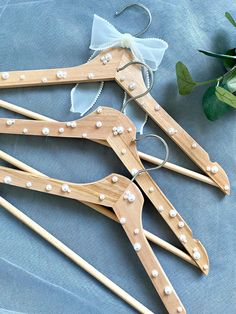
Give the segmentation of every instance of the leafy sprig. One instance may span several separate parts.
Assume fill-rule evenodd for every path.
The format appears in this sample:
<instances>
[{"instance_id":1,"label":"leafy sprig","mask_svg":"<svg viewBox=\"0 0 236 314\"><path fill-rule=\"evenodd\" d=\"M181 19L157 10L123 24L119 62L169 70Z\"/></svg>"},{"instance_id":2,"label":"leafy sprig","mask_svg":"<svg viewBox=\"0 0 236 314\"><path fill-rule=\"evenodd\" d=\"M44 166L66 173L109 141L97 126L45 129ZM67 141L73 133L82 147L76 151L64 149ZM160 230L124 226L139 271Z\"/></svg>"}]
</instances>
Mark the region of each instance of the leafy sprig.
<instances>
[{"instance_id":1,"label":"leafy sprig","mask_svg":"<svg viewBox=\"0 0 236 314\"><path fill-rule=\"evenodd\" d=\"M236 48L228 50L225 54L221 54L209 51L203 50L198 51L208 56L218 58L223 60L224 65L226 72L221 76L214 79L199 82L194 80L193 79L187 67L181 61L177 62L176 67L177 84L180 95L187 95L191 93L196 87L206 85L210 85L205 92L202 99L202 103L204 112L206 116L209 120L213 121L219 118L232 108L236 109L236 97L233 92L236 92ZM230 13L226 11L225 16L236 29L236 22Z\"/></svg>"}]
</instances>

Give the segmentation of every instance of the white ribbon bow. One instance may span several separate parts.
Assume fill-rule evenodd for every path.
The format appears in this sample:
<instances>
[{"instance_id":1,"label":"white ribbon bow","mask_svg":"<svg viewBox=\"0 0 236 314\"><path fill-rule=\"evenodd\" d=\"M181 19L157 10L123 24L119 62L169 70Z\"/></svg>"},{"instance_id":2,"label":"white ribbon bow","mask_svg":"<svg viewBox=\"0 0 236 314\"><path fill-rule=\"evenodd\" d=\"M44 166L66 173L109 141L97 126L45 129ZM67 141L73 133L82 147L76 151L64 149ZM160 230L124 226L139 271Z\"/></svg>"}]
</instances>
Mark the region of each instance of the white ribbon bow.
<instances>
[{"instance_id":1,"label":"white ribbon bow","mask_svg":"<svg viewBox=\"0 0 236 314\"><path fill-rule=\"evenodd\" d=\"M165 51L168 47L168 44L164 40L157 38L137 38L127 33L122 34L111 24L106 20L97 15L94 15L93 23L92 28L91 43L89 48L95 51L99 51L107 49L112 47L116 47L129 48L133 54L136 59L149 65L152 70L156 71L163 58Z\"/></svg>"}]
</instances>

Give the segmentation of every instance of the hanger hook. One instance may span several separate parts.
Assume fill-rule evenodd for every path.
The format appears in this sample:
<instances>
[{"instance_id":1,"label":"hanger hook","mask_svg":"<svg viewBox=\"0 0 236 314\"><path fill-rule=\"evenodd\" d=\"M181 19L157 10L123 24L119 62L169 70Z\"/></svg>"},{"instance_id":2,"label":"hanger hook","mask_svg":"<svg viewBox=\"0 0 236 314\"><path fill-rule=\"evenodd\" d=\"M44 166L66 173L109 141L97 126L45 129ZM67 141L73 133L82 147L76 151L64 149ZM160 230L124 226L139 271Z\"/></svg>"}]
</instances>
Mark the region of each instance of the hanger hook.
<instances>
[{"instance_id":1,"label":"hanger hook","mask_svg":"<svg viewBox=\"0 0 236 314\"><path fill-rule=\"evenodd\" d=\"M128 8L133 6L137 6L142 8L147 14L149 19L147 24L143 30L133 35L133 36L137 36L137 37L143 34L147 31L150 26L152 22L152 16L150 10L144 5L140 3L131 3L133 4L129 4L120 9L120 10L115 12L115 16L119 16L122 13Z\"/></svg>"},{"instance_id":2,"label":"hanger hook","mask_svg":"<svg viewBox=\"0 0 236 314\"><path fill-rule=\"evenodd\" d=\"M121 112L124 113L124 111L129 102L130 102L144 96L150 92L153 87L154 83L154 77L152 69L146 64L140 61L131 61L129 62L120 68L117 69L117 72L124 70L127 67L133 64L139 64L145 67L148 71L150 75L150 80L151 82L149 88L144 92L140 94L130 98L124 103L122 107Z\"/></svg>"},{"instance_id":3,"label":"hanger hook","mask_svg":"<svg viewBox=\"0 0 236 314\"><path fill-rule=\"evenodd\" d=\"M165 157L161 164L157 166L149 168L145 168L138 171L137 172L133 177L131 180L132 181L134 181L137 176L144 172L148 172L154 170L156 170L162 168L167 161L169 157L169 149L168 145L165 140L161 137L157 135L153 134L145 134L141 136L137 139L132 140L135 142L143 140L143 139L153 137L161 141L164 145L166 152Z\"/></svg>"}]
</instances>

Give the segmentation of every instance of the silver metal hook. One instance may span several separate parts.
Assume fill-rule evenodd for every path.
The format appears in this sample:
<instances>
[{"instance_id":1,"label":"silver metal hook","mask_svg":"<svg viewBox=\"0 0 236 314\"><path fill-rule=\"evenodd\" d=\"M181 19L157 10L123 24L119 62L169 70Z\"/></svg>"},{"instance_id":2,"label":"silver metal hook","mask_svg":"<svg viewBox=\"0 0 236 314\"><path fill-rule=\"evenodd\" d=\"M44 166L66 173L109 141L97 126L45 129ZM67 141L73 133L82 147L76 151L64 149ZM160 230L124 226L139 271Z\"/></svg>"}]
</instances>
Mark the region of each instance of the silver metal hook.
<instances>
[{"instance_id":1,"label":"silver metal hook","mask_svg":"<svg viewBox=\"0 0 236 314\"><path fill-rule=\"evenodd\" d=\"M169 149L168 145L165 140L161 137L157 135L153 134L148 134L146 135L142 135L140 138L132 140L136 142L142 140L144 140L143 139L152 137L156 138L161 141L164 145L166 152L165 158L164 158L163 162L159 165L154 167L142 169L137 171L137 174L136 172L131 180L132 181L134 181L137 176L144 172L148 172L154 170L156 170L162 168L167 161L169 157Z\"/></svg>"},{"instance_id":2,"label":"silver metal hook","mask_svg":"<svg viewBox=\"0 0 236 314\"><path fill-rule=\"evenodd\" d=\"M119 16L122 13L128 8L133 6L137 6L142 8L147 14L149 19L147 24L143 30L133 35L134 36L139 36L143 34L147 31L150 26L152 22L152 16L150 11L147 7L140 3L131 3L133 4L129 4L125 6L121 9L120 10L115 12L115 16Z\"/></svg>"},{"instance_id":3,"label":"silver metal hook","mask_svg":"<svg viewBox=\"0 0 236 314\"><path fill-rule=\"evenodd\" d=\"M149 88L144 92L140 94L130 98L124 103L122 107L121 112L124 113L124 111L128 103L139 98L144 96L150 92L153 87L154 83L154 77L152 69L146 64L140 61L131 61L129 62L120 68L117 69L117 73L118 72L123 70L132 64L139 64L145 67L148 71L150 75L150 80L151 82Z\"/></svg>"}]
</instances>

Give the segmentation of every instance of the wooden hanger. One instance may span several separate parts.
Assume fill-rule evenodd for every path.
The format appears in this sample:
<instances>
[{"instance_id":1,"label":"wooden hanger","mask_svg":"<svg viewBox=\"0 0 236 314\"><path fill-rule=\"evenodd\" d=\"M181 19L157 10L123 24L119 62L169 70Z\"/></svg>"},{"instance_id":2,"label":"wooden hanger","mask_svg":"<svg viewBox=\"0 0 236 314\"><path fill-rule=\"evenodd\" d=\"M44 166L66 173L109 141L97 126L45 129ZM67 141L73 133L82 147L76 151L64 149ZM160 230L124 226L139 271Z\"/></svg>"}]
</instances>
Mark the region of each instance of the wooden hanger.
<instances>
[{"instance_id":1,"label":"wooden hanger","mask_svg":"<svg viewBox=\"0 0 236 314\"><path fill-rule=\"evenodd\" d=\"M0 205L6 210L36 233L61 252L77 265L79 266L88 273L105 286L111 291L139 312L145 314L155 314L133 297L117 285L107 277L82 258L76 253L63 243L51 234L37 223L14 206L1 196L0 198Z\"/></svg>"},{"instance_id":2,"label":"wooden hanger","mask_svg":"<svg viewBox=\"0 0 236 314\"><path fill-rule=\"evenodd\" d=\"M179 312L186 313L186 312L180 300L156 257L153 252L144 234L142 223L142 210L144 200L142 194L136 185L128 179L118 174L112 174L99 181L87 184L77 184L37 175L22 171L16 170L6 167L0 166L0 182L23 188L42 192L72 199L84 202L89 202L95 204L100 204L112 208L121 224L155 288L167 310L171 314Z\"/></svg>"},{"instance_id":3,"label":"wooden hanger","mask_svg":"<svg viewBox=\"0 0 236 314\"><path fill-rule=\"evenodd\" d=\"M85 82L108 81L116 81L132 98L145 92L146 88L139 65L132 65L125 67L132 59L132 55L127 49L119 48L112 48L102 52L96 57L87 63L82 65L68 68L63 68L40 70L21 71L1 72L0 88L8 88L34 86L81 83ZM143 109L170 138L198 165L216 184L225 194L230 194L230 184L227 175L218 163L210 161L208 153L175 121L155 100L149 93L144 96L135 100Z\"/></svg>"},{"instance_id":4,"label":"wooden hanger","mask_svg":"<svg viewBox=\"0 0 236 314\"><path fill-rule=\"evenodd\" d=\"M141 170L145 170L138 155L134 140L136 135L135 127L128 117L124 115L120 112L114 109L105 107L100 107L97 111L79 120L67 122L45 121L37 121L18 119L0 119L0 133L7 134L18 134L44 136L80 138L86 138L108 144L114 151L129 171L134 175ZM137 182L168 225L174 233L203 273L208 274L209 270L209 260L205 249L199 240L194 239L190 228L176 210L151 177L146 171L135 177Z\"/></svg>"}]
</instances>

